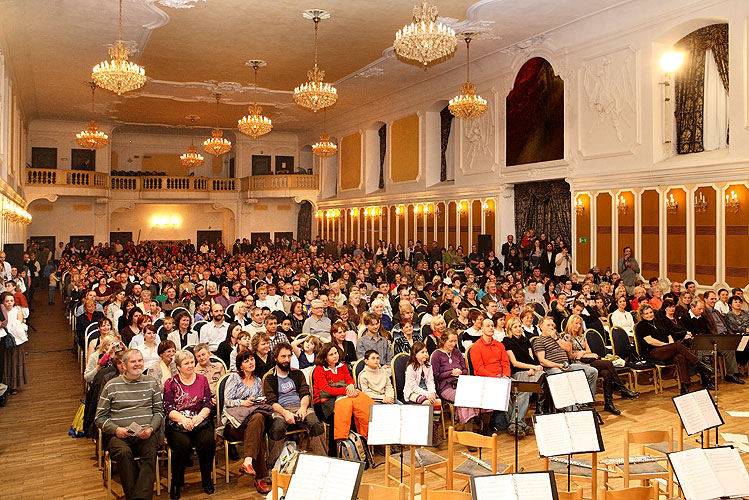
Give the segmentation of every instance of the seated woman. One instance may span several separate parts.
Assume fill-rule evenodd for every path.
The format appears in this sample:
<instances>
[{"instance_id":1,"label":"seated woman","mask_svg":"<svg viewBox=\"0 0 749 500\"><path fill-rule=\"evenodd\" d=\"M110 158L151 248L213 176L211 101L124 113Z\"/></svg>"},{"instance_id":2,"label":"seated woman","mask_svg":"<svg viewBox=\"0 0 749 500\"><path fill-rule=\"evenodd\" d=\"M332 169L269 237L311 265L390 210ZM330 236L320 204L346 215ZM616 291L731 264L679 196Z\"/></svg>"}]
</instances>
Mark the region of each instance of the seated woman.
<instances>
[{"instance_id":1,"label":"seated woman","mask_svg":"<svg viewBox=\"0 0 749 500\"><path fill-rule=\"evenodd\" d=\"M174 361L174 357L176 353L176 348L173 342L167 339L160 343L157 350L160 359L159 363L155 365L148 371L148 375L152 376L162 390L167 380L177 374L177 370Z\"/></svg>"},{"instance_id":2,"label":"seated woman","mask_svg":"<svg viewBox=\"0 0 749 500\"><path fill-rule=\"evenodd\" d=\"M661 308L656 315L656 326L664 331L676 341L683 341L688 348L691 341L691 336L686 339L687 331L683 324L676 316L676 306L673 298L668 297L663 300Z\"/></svg>"},{"instance_id":3,"label":"seated woman","mask_svg":"<svg viewBox=\"0 0 749 500\"><path fill-rule=\"evenodd\" d=\"M734 295L728 300L729 312L724 316L728 329L735 334L740 335L749 334L749 312L742 309L744 301L739 295ZM736 351L737 364L746 366L749 361L749 350L744 348L744 351Z\"/></svg>"},{"instance_id":4,"label":"seated woman","mask_svg":"<svg viewBox=\"0 0 749 500\"><path fill-rule=\"evenodd\" d=\"M634 333L634 327L635 325L633 316L627 309L629 302L626 295L619 295L616 300L615 304L617 309L611 313L609 321L610 328L621 328L627 333L629 337L633 337Z\"/></svg>"},{"instance_id":5,"label":"seated woman","mask_svg":"<svg viewBox=\"0 0 749 500\"><path fill-rule=\"evenodd\" d=\"M192 321L189 312L185 311L180 311L173 317L175 324L175 330L171 332L167 335L167 339L171 340L179 351L189 345L196 345L199 341L199 334L191 329Z\"/></svg>"},{"instance_id":6,"label":"seated woman","mask_svg":"<svg viewBox=\"0 0 749 500\"><path fill-rule=\"evenodd\" d=\"M84 380L88 383L92 382L97 373L102 369L113 364L113 357L115 352L119 349L120 345L118 338L114 335L105 335L101 340L98 347L90 353L84 374Z\"/></svg>"},{"instance_id":7,"label":"seated woman","mask_svg":"<svg viewBox=\"0 0 749 500\"><path fill-rule=\"evenodd\" d=\"M261 377L274 367L274 361L270 353L270 337L265 331L257 333L251 338L250 349L254 356L257 374Z\"/></svg>"},{"instance_id":8,"label":"seated woman","mask_svg":"<svg viewBox=\"0 0 749 500\"><path fill-rule=\"evenodd\" d=\"M544 370L532 354L532 346L529 338L525 334L522 321L517 318L510 318L507 323L507 333L502 342L510 361L511 369L511 378L516 381L529 382L539 382L544 375ZM512 403L507 411L507 419L510 423L507 432L514 435L517 430L518 437L532 434L534 430L525 423L525 417L529 404L531 393L527 392L519 392L517 399L517 413ZM539 406L543 407L544 403L543 398L539 401Z\"/></svg>"},{"instance_id":9,"label":"seated woman","mask_svg":"<svg viewBox=\"0 0 749 500\"><path fill-rule=\"evenodd\" d=\"M338 440L347 439L351 425L352 417L358 433L366 438L368 434L369 414L369 408L374 402L370 397L356 389L354 380L344 363L340 361L339 351L331 342L323 345L315 360L316 367L313 372L313 402L315 413L320 420L333 424L332 439ZM336 452L335 447L329 445L329 456L335 456Z\"/></svg>"},{"instance_id":10,"label":"seated woman","mask_svg":"<svg viewBox=\"0 0 749 500\"><path fill-rule=\"evenodd\" d=\"M441 401L437 395L432 367L429 361L429 354L426 345L421 342L416 342L412 347L406 370L404 390L404 398L407 403L411 403L429 405L434 405L433 430L433 442L434 446L439 446L442 442L442 437L439 431L439 417L441 410Z\"/></svg>"},{"instance_id":11,"label":"seated woman","mask_svg":"<svg viewBox=\"0 0 749 500\"><path fill-rule=\"evenodd\" d=\"M197 359L197 364L195 368L196 373L203 375L208 379L211 392L214 398L218 382L222 376L226 374L226 368L221 361L211 359L211 353L208 344L204 343L200 343L195 346L194 351L195 358Z\"/></svg>"},{"instance_id":12,"label":"seated woman","mask_svg":"<svg viewBox=\"0 0 749 500\"><path fill-rule=\"evenodd\" d=\"M145 336L144 335L146 326L153 324L149 315L144 314L138 317L137 324L138 332L133 336L128 345L130 349L134 349L138 346L143 344L145 340Z\"/></svg>"},{"instance_id":13,"label":"seated woman","mask_svg":"<svg viewBox=\"0 0 749 500\"><path fill-rule=\"evenodd\" d=\"M113 334L119 341L121 336L116 332L112 332L112 324L110 318L103 317L98 320L98 326L96 331L92 333L89 337L88 352L91 353L99 346L100 339L108 335Z\"/></svg>"},{"instance_id":14,"label":"seated woman","mask_svg":"<svg viewBox=\"0 0 749 500\"><path fill-rule=\"evenodd\" d=\"M227 380L224 394L225 408L249 407L249 414L239 427L235 428L222 414L221 418L224 425L223 435L226 439L243 442L245 458L240 468L240 472L254 477L254 484L258 493L265 494L271 491L267 481L268 472L266 462L266 449L264 433L266 412L262 406L264 402L262 390L262 382L255 372L255 359L249 350L243 350L238 353L236 361L237 367L237 372L232 373Z\"/></svg>"},{"instance_id":15,"label":"seated woman","mask_svg":"<svg viewBox=\"0 0 749 500\"><path fill-rule=\"evenodd\" d=\"M172 451L172 485L170 491L170 499L180 499L180 487L184 484L184 473L192 448L196 448L199 461L203 490L210 495L214 492L211 474L215 452L214 425L210 415L214 406L208 379L195 371L195 357L189 351L181 350L175 354L175 362L178 373L164 384L164 410L167 418L166 439Z\"/></svg>"},{"instance_id":16,"label":"seated woman","mask_svg":"<svg viewBox=\"0 0 749 500\"><path fill-rule=\"evenodd\" d=\"M124 346L129 346L132 340L140 331L138 324L140 318L143 314L141 310L137 307L133 307L128 313L127 320L127 325L120 330L120 336L122 339Z\"/></svg>"},{"instance_id":17,"label":"seated woman","mask_svg":"<svg viewBox=\"0 0 749 500\"><path fill-rule=\"evenodd\" d=\"M603 378L604 399L605 403L604 410L616 415L621 413L613 404L613 390L616 389L620 391L623 398L634 398L638 396L639 392L630 391L622 381L610 360L603 360L595 353L591 352L582 327L583 322L580 316L574 314L568 319L564 334L560 338L569 343L570 349L567 353L571 363L586 363L597 369L599 378Z\"/></svg>"},{"instance_id":18,"label":"seated woman","mask_svg":"<svg viewBox=\"0 0 749 500\"><path fill-rule=\"evenodd\" d=\"M557 331L561 331L563 321L569 316L569 312L566 307L567 301L567 296L563 293L560 292L557 296L555 301L554 306L550 312L554 320Z\"/></svg>"},{"instance_id":19,"label":"seated woman","mask_svg":"<svg viewBox=\"0 0 749 500\"><path fill-rule=\"evenodd\" d=\"M331 343L338 347L341 359L347 366L350 369L357 360L356 348L353 342L346 340L346 337L348 329L345 321L339 320L332 325L331 330ZM348 314L348 309L343 310ZM343 308L339 308L340 311Z\"/></svg>"},{"instance_id":20,"label":"seated woman","mask_svg":"<svg viewBox=\"0 0 749 500\"><path fill-rule=\"evenodd\" d=\"M438 314L433 317L429 326L431 330L427 335L423 337L423 341L425 344L430 355L437 349L441 338L447 328L447 325L443 315Z\"/></svg>"},{"instance_id":21,"label":"seated woman","mask_svg":"<svg viewBox=\"0 0 749 500\"><path fill-rule=\"evenodd\" d=\"M231 353L236 349L239 334L242 330L242 326L236 321L228 325L226 338L220 343L215 353L215 355L221 359L227 367L231 367Z\"/></svg>"},{"instance_id":22,"label":"seated woman","mask_svg":"<svg viewBox=\"0 0 749 500\"><path fill-rule=\"evenodd\" d=\"M144 342L134 348L142 352L144 364L144 370L149 370L155 365L159 363L160 359L158 353L159 338L158 336L156 327L151 324L147 324L144 329L143 334Z\"/></svg>"},{"instance_id":23,"label":"seated woman","mask_svg":"<svg viewBox=\"0 0 749 500\"><path fill-rule=\"evenodd\" d=\"M648 359L655 361L664 361L670 364L676 364L681 382L681 394L689 393L690 367L695 366L700 374L703 387L713 390L714 386L710 377L713 373L713 368L703 362L680 341L676 341L664 330L657 327L655 321L655 314L653 308L648 304L644 304L639 311L639 321L635 329L635 333L642 355ZM688 334L686 338L692 338Z\"/></svg>"},{"instance_id":24,"label":"seated woman","mask_svg":"<svg viewBox=\"0 0 749 500\"><path fill-rule=\"evenodd\" d=\"M457 347L458 335L456 330L449 328L443 332L439 343L439 347L431 356L433 375L437 393L441 399L451 402L455 401L457 382L459 375L468 375L468 369L463 355ZM455 419L461 424L465 425L466 430L472 431L473 425L472 419L480 414L480 409L461 407L454 407Z\"/></svg>"}]
</instances>

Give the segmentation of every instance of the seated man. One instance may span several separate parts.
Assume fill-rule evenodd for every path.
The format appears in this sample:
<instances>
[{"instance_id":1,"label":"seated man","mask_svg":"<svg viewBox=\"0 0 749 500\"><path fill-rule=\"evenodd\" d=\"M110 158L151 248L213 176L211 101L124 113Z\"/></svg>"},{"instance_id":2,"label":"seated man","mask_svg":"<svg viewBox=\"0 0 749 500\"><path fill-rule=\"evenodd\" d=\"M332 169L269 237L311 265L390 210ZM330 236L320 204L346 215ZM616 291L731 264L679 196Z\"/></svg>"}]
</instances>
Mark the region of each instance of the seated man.
<instances>
[{"instance_id":1,"label":"seated man","mask_svg":"<svg viewBox=\"0 0 749 500\"><path fill-rule=\"evenodd\" d=\"M494 333L493 320L486 318L482 321L481 329L482 335L478 341L471 345L469 353L471 363L473 367L474 375L486 377L511 378L511 367L509 358L503 344L493 337ZM507 421L505 412L495 412L494 419L494 427L498 430L506 430L511 433L515 434L515 426L510 426ZM518 437L525 437L524 430L518 429Z\"/></svg>"},{"instance_id":2,"label":"seated man","mask_svg":"<svg viewBox=\"0 0 749 500\"><path fill-rule=\"evenodd\" d=\"M327 454L325 443L324 426L318 419L311 405L311 394L303 372L290 366L292 354L291 346L287 343L279 343L273 352L273 359L276 367L263 377L263 393L267 399L266 403L272 406L274 413L268 433L270 448L267 459L268 468L272 469L282 450L285 440L285 434L288 426L296 424L306 427L310 435L310 446L314 454L323 456Z\"/></svg>"},{"instance_id":3,"label":"seated man","mask_svg":"<svg viewBox=\"0 0 749 500\"><path fill-rule=\"evenodd\" d=\"M692 301L690 311L682 320L687 329L693 336L703 334L722 335L733 334L728 328L723 317L715 308L717 297L714 291L709 291L704 294L704 299L697 299ZM724 358L726 371L725 381L742 385L746 382L737 377L739 373L735 350L719 350L718 353ZM713 352L700 350L694 353L707 364L712 366Z\"/></svg>"},{"instance_id":4,"label":"seated man","mask_svg":"<svg viewBox=\"0 0 749 500\"><path fill-rule=\"evenodd\" d=\"M152 498L155 477L156 455L159 444L154 433L163 425L164 415L161 391L157 383L152 377L143 375L143 356L139 350L129 350L125 356L125 372L107 383L101 393L94 423L102 430L105 439L104 446L118 466L122 486L127 500L136 499L148 500ZM140 457L139 467L135 462L134 457Z\"/></svg>"},{"instance_id":5,"label":"seated man","mask_svg":"<svg viewBox=\"0 0 749 500\"><path fill-rule=\"evenodd\" d=\"M310 316L303 322L302 333L316 335L326 341L330 341L330 335L331 321L328 317L324 315L325 311L325 305L319 298L311 301Z\"/></svg>"},{"instance_id":6,"label":"seated man","mask_svg":"<svg viewBox=\"0 0 749 500\"><path fill-rule=\"evenodd\" d=\"M566 342L558 338L553 317L549 316L545 316L541 321L541 336L536 339L533 344L533 351L539 363L544 369L546 373L551 375L569 371L583 370L590 387L591 393L595 398L596 386L596 380L598 376L598 371L590 365L584 364L569 364L567 352L560 344ZM570 350L572 346L564 346Z\"/></svg>"}]
</instances>

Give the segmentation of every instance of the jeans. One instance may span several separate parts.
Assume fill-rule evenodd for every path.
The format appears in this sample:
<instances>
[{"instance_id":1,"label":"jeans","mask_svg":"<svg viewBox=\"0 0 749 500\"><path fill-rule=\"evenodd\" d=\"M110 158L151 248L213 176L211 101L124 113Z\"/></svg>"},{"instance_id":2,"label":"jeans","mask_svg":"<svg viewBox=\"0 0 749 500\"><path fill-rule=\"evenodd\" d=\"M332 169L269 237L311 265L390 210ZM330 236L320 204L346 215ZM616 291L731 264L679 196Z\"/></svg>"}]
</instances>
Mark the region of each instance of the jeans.
<instances>
[{"instance_id":1,"label":"jeans","mask_svg":"<svg viewBox=\"0 0 749 500\"><path fill-rule=\"evenodd\" d=\"M517 422L516 422L515 405L512 397L510 400L510 405L506 413L506 418L510 423L519 423L522 428L526 428L525 417L529 404L531 393L527 392L519 392L517 396L517 405L518 409L517 414ZM544 374L535 370L533 375L529 377L527 369L522 371L513 374L512 379L517 381L528 382L537 382L541 377Z\"/></svg>"},{"instance_id":2,"label":"jeans","mask_svg":"<svg viewBox=\"0 0 749 500\"><path fill-rule=\"evenodd\" d=\"M569 371L578 371L580 370L584 371L586 378L590 387L591 393L595 400L596 386L596 382L598 375L598 371L592 366L584 364L571 364L569 367ZM549 375L563 373L562 369L554 367L555 368L545 368L545 372ZM574 409L574 407L569 407L565 410L570 411Z\"/></svg>"}]
</instances>

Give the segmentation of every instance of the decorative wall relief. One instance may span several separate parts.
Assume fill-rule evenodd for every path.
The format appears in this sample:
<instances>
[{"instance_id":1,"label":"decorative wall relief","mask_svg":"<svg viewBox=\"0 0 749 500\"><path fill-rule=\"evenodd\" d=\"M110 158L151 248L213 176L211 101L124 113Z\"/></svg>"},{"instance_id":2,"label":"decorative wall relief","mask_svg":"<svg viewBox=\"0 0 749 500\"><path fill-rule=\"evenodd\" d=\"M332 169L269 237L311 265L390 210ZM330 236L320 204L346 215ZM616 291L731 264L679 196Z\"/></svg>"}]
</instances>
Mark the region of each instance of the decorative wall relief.
<instances>
[{"instance_id":1,"label":"decorative wall relief","mask_svg":"<svg viewBox=\"0 0 749 500\"><path fill-rule=\"evenodd\" d=\"M496 92L485 95L488 106L487 112L479 118L471 120L456 120L460 126L461 138L460 144L461 149L460 166L462 172L466 175L484 173L493 170L497 162L496 105Z\"/></svg>"},{"instance_id":2,"label":"decorative wall relief","mask_svg":"<svg viewBox=\"0 0 749 500\"><path fill-rule=\"evenodd\" d=\"M535 57L526 62L520 69L515 79L513 88L506 100L507 115L506 124L506 165L510 166L564 159L564 83L561 77L556 75L550 63L545 58Z\"/></svg>"},{"instance_id":3,"label":"decorative wall relief","mask_svg":"<svg viewBox=\"0 0 749 500\"><path fill-rule=\"evenodd\" d=\"M578 101L579 150L584 157L595 157L628 154L632 153L640 141L639 111L640 95L637 80L638 63L637 54L633 48L627 47L619 50L583 61L580 71L580 79Z\"/></svg>"}]
</instances>

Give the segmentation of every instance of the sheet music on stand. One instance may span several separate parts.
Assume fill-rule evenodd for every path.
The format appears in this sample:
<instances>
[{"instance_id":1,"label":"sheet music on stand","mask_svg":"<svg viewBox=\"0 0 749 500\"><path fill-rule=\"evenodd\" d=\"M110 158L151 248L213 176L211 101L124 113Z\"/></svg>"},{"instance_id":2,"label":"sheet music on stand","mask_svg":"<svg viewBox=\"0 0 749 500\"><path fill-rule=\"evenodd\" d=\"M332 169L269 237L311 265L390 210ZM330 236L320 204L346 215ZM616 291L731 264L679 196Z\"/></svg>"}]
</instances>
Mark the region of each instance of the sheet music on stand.
<instances>
[{"instance_id":1,"label":"sheet music on stand","mask_svg":"<svg viewBox=\"0 0 749 500\"><path fill-rule=\"evenodd\" d=\"M704 449L698 448L667 454L686 500L711 500L721 498L728 498L749 496L749 474L737 450L731 447L720 447Z\"/></svg>"},{"instance_id":2,"label":"sheet music on stand","mask_svg":"<svg viewBox=\"0 0 749 500\"><path fill-rule=\"evenodd\" d=\"M725 424L712 397L706 389L697 391L674 397L673 401L683 425L688 435L692 435Z\"/></svg>"},{"instance_id":3,"label":"sheet music on stand","mask_svg":"<svg viewBox=\"0 0 749 500\"><path fill-rule=\"evenodd\" d=\"M540 472L531 472L478 476L472 476L470 480L472 500L558 500L558 493L553 471L542 471Z\"/></svg>"},{"instance_id":4,"label":"sheet music on stand","mask_svg":"<svg viewBox=\"0 0 749 500\"><path fill-rule=\"evenodd\" d=\"M508 411L511 383L511 378L487 377L479 376L459 375L458 380L454 405L457 407L465 407L499 411Z\"/></svg>"},{"instance_id":5,"label":"sheet music on stand","mask_svg":"<svg viewBox=\"0 0 749 500\"><path fill-rule=\"evenodd\" d=\"M285 500L326 500L332 498L343 500L356 500L364 468L364 463L308 454L301 454L298 459L297 465L285 495Z\"/></svg>"},{"instance_id":6,"label":"sheet music on stand","mask_svg":"<svg viewBox=\"0 0 749 500\"><path fill-rule=\"evenodd\" d=\"M738 352L742 352L746 350L749 343L749 335L743 335L741 340L737 349Z\"/></svg>"},{"instance_id":7,"label":"sheet music on stand","mask_svg":"<svg viewBox=\"0 0 749 500\"><path fill-rule=\"evenodd\" d=\"M432 424L433 406L410 404L404 405L388 404L370 405L369 426L367 444L372 445L390 445L394 444L420 446L432 446Z\"/></svg>"},{"instance_id":8,"label":"sheet music on stand","mask_svg":"<svg viewBox=\"0 0 749 500\"><path fill-rule=\"evenodd\" d=\"M546 377L553 402L556 408L563 408L578 404L583 404L592 403L594 399L584 371L580 370L575 370L549 375Z\"/></svg>"},{"instance_id":9,"label":"sheet music on stand","mask_svg":"<svg viewBox=\"0 0 749 500\"><path fill-rule=\"evenodd\" d=\"M550 457L583 453L603 452L604 448L600 429L592 409L580 411L538 415L534 416L534 432L540 456Z\"/></svg>"}]
</instances>

